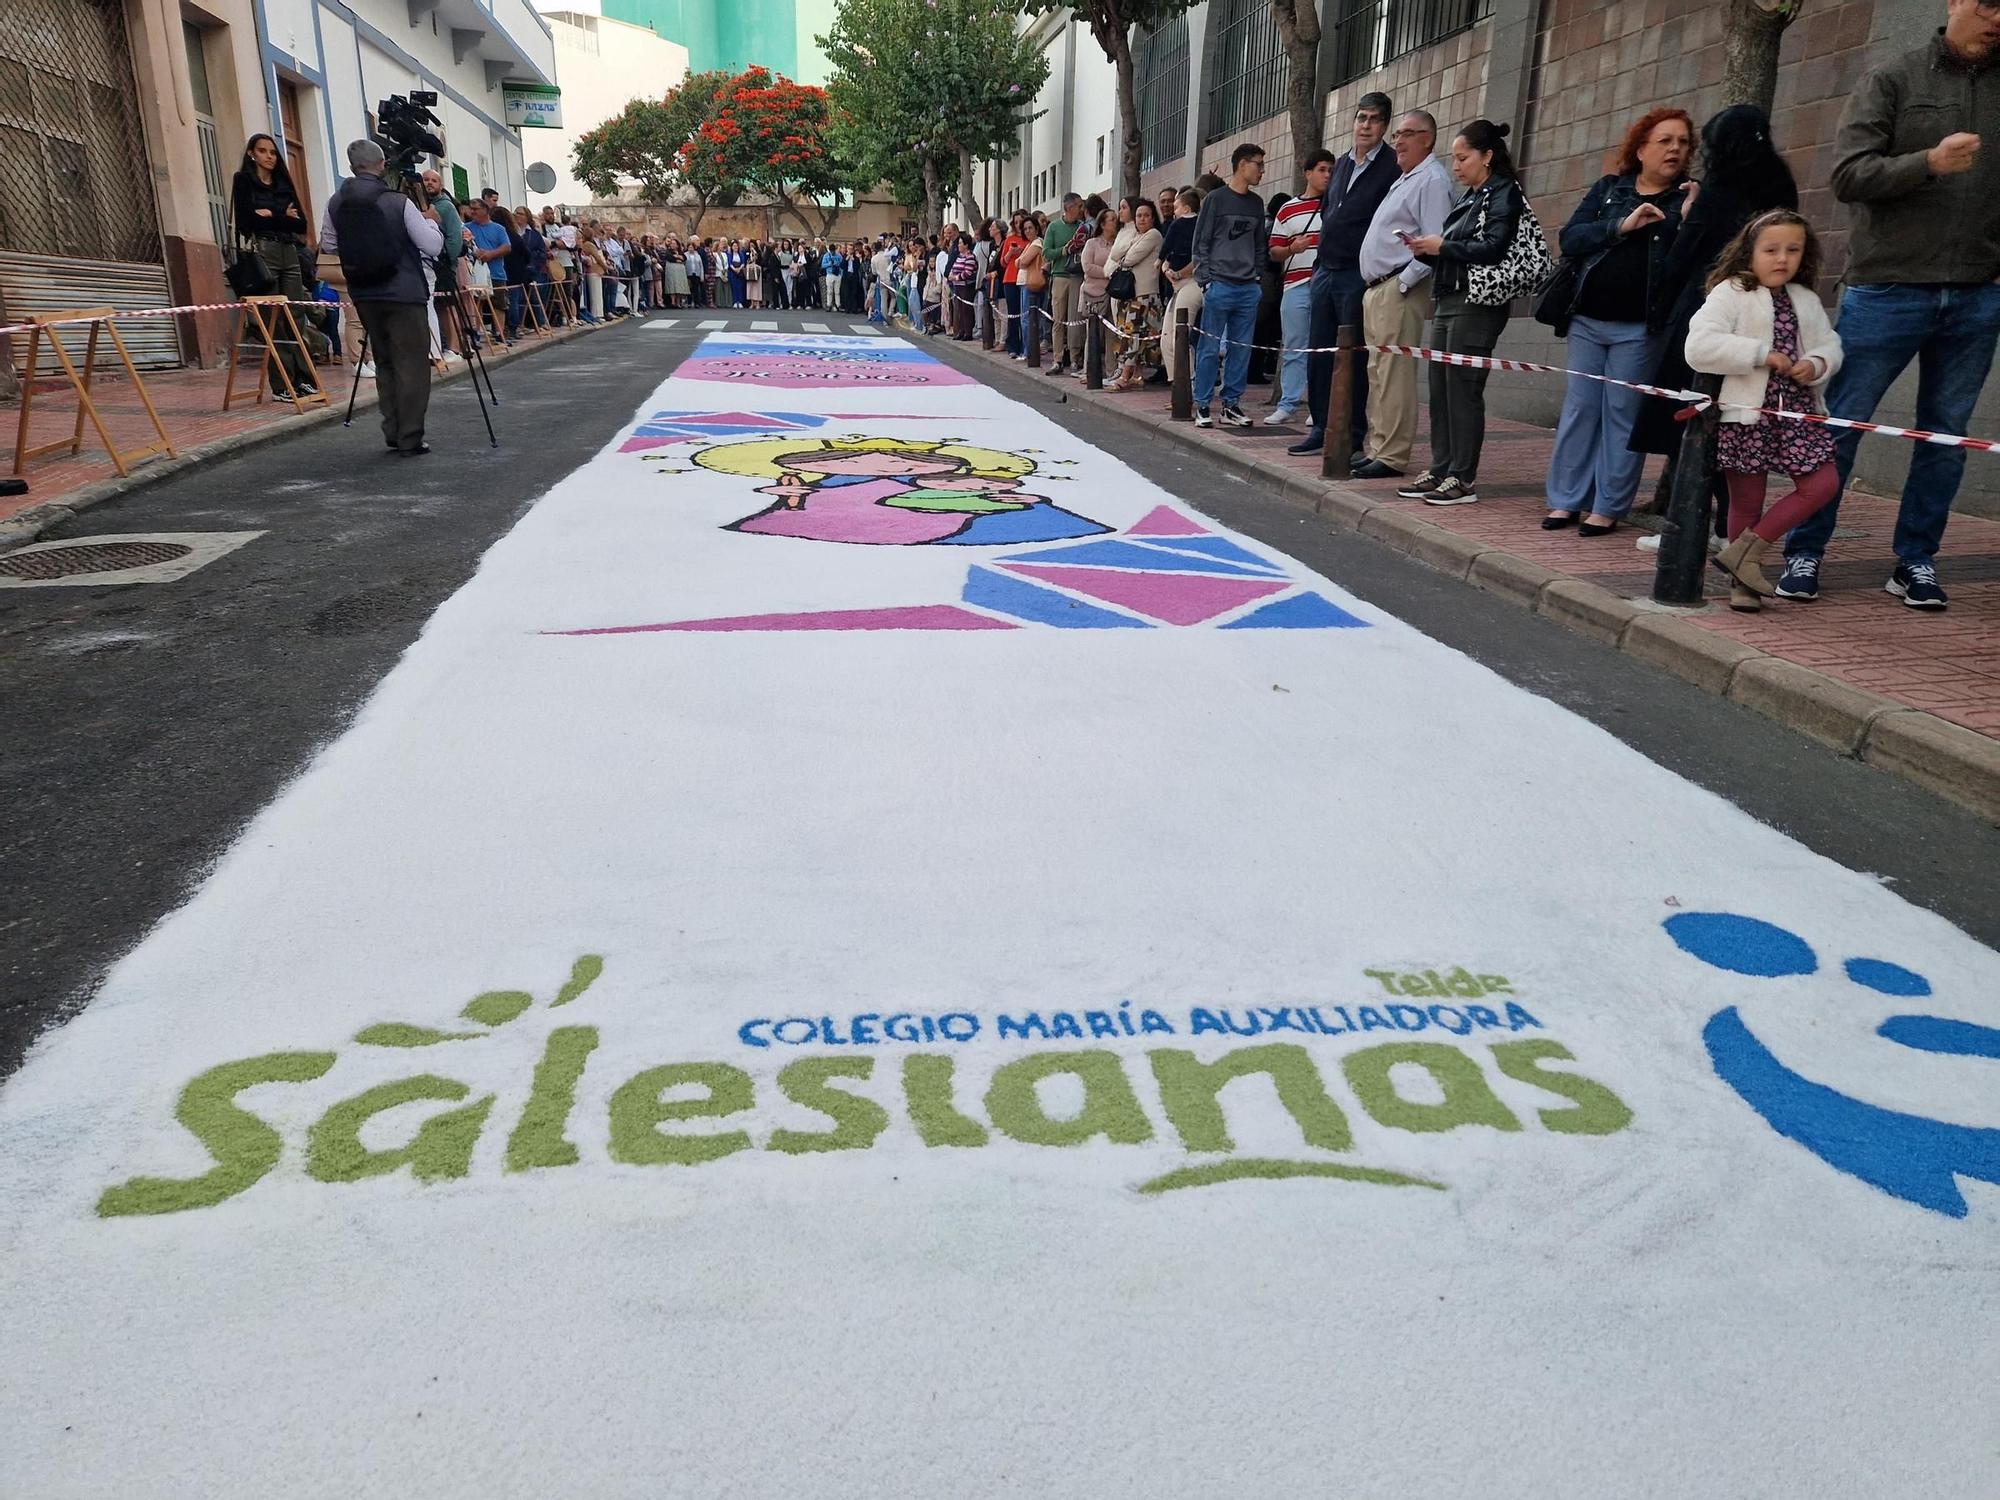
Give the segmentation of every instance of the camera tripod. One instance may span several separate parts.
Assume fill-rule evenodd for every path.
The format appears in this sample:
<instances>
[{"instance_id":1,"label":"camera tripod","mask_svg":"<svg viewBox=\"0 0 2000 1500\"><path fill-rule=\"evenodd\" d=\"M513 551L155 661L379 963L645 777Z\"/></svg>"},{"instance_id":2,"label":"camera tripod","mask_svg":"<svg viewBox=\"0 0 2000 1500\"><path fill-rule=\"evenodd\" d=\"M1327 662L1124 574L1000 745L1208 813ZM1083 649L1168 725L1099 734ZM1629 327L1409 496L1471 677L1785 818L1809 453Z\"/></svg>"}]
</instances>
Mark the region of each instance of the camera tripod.
<instances>
[{"instance_id":1,"label":"camera tripod","mask_svg":"<svg viewBox=\"0 0 2000 1500\"><path fill-rule=\"evenodd\" d=\"M476 337L465 312L460 291L455 286L451 291L435 296L451 314L469 363L472 386L479 403L491 446L497 448L499 444L487 405L497 408L499 401L483 358L480 340ZM360 377L360 365L367 363L368 337L364 324L358 352L359 357L351 383L349 401L342 427L352 427Z\"/></svg>"}]
</instances>

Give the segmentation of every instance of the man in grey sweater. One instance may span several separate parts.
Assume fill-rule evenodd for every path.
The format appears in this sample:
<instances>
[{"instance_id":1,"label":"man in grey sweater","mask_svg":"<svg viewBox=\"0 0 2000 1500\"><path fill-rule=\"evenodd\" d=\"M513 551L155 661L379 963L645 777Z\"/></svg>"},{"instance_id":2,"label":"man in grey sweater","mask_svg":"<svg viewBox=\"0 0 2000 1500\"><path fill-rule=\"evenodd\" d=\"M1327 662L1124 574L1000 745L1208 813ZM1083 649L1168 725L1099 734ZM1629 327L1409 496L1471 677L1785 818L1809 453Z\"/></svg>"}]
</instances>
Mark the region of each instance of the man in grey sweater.
<instances>
[{"instance_id":1,"label":"man in grey sweater","mask_svg":"<svg viewBox=\"0 0 2000 1500\"><path fill-rule=\"evenodd\" d=\"M1252 191L1262 180L1265 156L1262 146L1245 142L1232 153L1232 177L1204 197L1194 231L1191 268L1203 292L1201 336L1197 344L1193 376L1196 426L1207 427L1213 423L1210 410L1220 366L1222 390L1221 422L1226 426L1248 428L1254 423L1239 407L1246 386L1266 245L1264 202Z\"/></svg>"},{"instance_id":2,"label":"man in grey sweater","mask_svg":"<svg viewBox=\"0 0 2000 1500\"><path fill-rule=\"evenodd\" d=\"M2000 139L2000 4L1988 0L1949 0L1946 25L1922 47L1869 71L1849 100L1838 131L1833 181L1836 197L1854 207L1854 224L1838 322L1845 362L1826 393L1830 416L1870 420L1883 396L1914 358L1919 361L1915 424L1922 431L1965 434L2000 336L2000 149L1984 151L1985 137ZM1893 541L1896 565L1884 589L1913 608L1938 610L1948 603L1934 564L1966 461L1963 448L1914 444ZM1777 594L1796 601L1818 598L1820 560L1836 523L1837 500L1791 532ZM1836 465L1844 486L1864 434L1849 428L1837 437Z\"/></svg>"}]
</instances>

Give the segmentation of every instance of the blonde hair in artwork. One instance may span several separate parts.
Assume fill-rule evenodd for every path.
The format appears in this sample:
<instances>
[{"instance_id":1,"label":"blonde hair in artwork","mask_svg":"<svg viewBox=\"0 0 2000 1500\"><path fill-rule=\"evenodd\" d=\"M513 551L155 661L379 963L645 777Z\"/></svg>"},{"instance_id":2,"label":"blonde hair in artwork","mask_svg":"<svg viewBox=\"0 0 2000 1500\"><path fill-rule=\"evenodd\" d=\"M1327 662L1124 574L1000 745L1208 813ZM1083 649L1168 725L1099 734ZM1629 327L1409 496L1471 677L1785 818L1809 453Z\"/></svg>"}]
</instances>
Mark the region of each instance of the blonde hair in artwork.
<instances>
[{"instance_id":1,"label":"blonde hair in artwork","mask_svg":"<svg viewBox=\"0 0 2000 1500\"><path fill-rule=\"evenodd\" d=\"M819 455L882 453L950 459L963 463L969 476L997 480L1022 478L1036 470L1034 461L1019 454L947 441L941 442L882 437L854 437L761 439L710 446L693 455L695 465L717 472L757 478L774 478L786 473L811 475L816 472L812 459Z\"/></svg>"}]
</instances>

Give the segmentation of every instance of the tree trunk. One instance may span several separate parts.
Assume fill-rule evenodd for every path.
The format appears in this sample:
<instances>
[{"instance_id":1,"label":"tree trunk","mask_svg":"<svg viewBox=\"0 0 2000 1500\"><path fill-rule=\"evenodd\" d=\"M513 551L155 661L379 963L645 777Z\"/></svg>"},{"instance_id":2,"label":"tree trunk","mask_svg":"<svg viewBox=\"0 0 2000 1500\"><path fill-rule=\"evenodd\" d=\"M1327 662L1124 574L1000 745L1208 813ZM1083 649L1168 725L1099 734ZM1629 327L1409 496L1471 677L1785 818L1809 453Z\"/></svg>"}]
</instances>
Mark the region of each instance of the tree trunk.
<instances>
[{"instance_id":1,"label":"tree trunk","mask_svg":"<svg viewBox=\"0 0 2000 1500\"><path fill-rule=\"evenodd\" d=\"M924 202L920 233L927 236L938 232L941 221L942 205L942 176L937 159L927 155L923 162Z\"/></svg>"},{"instance_id":2,"label":"tree trunk","mask_svg":"<svg viewBox=\"0 0 2000 1500\"><path fill-rule=\"evenodd\" d=\"M1135 71L1128 33L1122 29L1114 34L1114 57L1121 138L1120 193L1126 196L1137 196L1141 190L1141 162L1143 158L1143 144L1135 96Z\"/></svg>"},{"instance_id":3,"label":"tree trunk","mask_svg":"<svg viewBox=\"0 0 2000 1500\"><path fill-rule=\"evenodd\" d=\"M1724 104L1751 103L1769 110L1774 99L1780 46L1783 34L1802 6L1804 0L1727 0L1724 37L1726 68L1722 94Z\"/></svg>"},{"instance_id":4,"label":"tree trunk","mask_svg":"<svg viewBox=\"0 0 2000 1500\"><path fill-rule=\"evenodd\" d=\"M1288 60L1287 106L1295 167L1302 167L1305 157L1322 142L1324 123L1324 101L1319 88L1317 68L1321 34L1317 0L1272 0L1272 8Z\"/></svg>"},{"instance_id":5,"label":"tree trunk","mask_svg":"<svg viewBox=\"0 0 2000 1500\"><path fill-rule=\"evenodd\" d=\"M966 212L968 227L975 230L984 219L982 209L975 195L972 151L962 144L958 147L959 167L959 198Z\"/></svg>"}]
</instances>

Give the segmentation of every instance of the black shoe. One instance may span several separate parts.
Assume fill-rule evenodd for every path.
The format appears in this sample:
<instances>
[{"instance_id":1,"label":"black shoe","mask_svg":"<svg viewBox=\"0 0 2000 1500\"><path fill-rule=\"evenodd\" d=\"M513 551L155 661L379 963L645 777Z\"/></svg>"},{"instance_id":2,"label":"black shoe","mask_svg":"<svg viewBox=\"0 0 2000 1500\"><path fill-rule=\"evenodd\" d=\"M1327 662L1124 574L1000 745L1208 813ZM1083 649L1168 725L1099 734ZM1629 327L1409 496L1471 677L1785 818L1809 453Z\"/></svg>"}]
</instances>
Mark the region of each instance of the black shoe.
<instances>
[{"instance_id":1,"label":"black shoe","mask_svg":"<svg viewBox=\"0 0 2000 1500\"><path fill-rule=\"evenodd\" d=\"M1616 519L1600 525L1594 525L1580 520L1577 529L1580 536L1597 538L1610 535L1618 528Z\"/></svg>"},{"instance_id":2,"label":"black shoe","mask_svg":"<svg viewBox=\"0 0 2000 1500\"><path fill-rule=\"evenodd\" d=\"M1555 531L1568 528L1578 523L1578 513L1564 513L1560 515L1549 515L1544 517L1540 524L1542 530L1549 531Z\"/></svg>"},{"instance_id":3,"label":"black shoe","mask_svg":"<svg viewBox=\"0 0 2000 1500\"><path fill-rule=\"evenodd\" d=\"M1782 573L1774 585L1775 596L1799 602L1813 602L1819 598L1819 574L1821 559L1813 554L1800 554L1787 559Z\"/></svg>"},{"instance_id":4,"label":"black shoe","mask_svg":"<svg viewBox=\"0 0 2000 1500\"><path fill-rule=\"evenodd\" d=\"M400 447L396 450L399 456L407 458L428 455L432 450L431 445L421 441L414 447Z\"/></svg>"},{"instance_id":5,"label":"black shoe","mask_svg":"<svg viewBox=\"0 0 2000 1500\"><path fill-rule=\"evenodd\" d=\"M1248 416L1232 403L1224 402L1222 409L1220 419L1222 425L1234 428L1248 428L1254 426L1254 419Z\"/></svg>"},{"instance_id":6,"label":"black shoe","mask_svg":"<svg viewBox=\"0 0 2000 1500\"><path fill-rule=\"evenodd\" d=\"M1392 467L1379 460L1369 459L1352 470L1352 477L1356 479L1373 480L1396 478L1403 477L1403 471Z\"/></svg>"},{"instance_id":7,"label":"black shoe","mask_svg":"<svg viewBox=\"0 0 2000 1500\"><path fill-rule=\"evenodd\" d=\"M1324 436L1322 430L1317 428L1309 428L1303 438L1297 443L1291 445L1286 449L1287 453L1295 455L1319 454L1324 448Z\"/></svg>"},{"instance_id":8,"label":"black shoe","mask_svg":"<svg viewBox=\"0 0 2000 1500\"><path fill-rule=\"evenodd\" d=\"M1938 583L1935 565L1925 562L1913 564L1899 563L1884 587L1887 592L1900 598L1910 608L1941 610L1947 607L1948 597Z\"/></svg>"},{"instance_id":9,"label":"black shoe","mask_svg":"<svg viewBox=\"0 0 2000 1500\"><path fill-rule=\"evenodd\" d=\"M1194 425L1198 428L1208 428L1212 426L1212 419L1209 408L1205 406L1198 406L1194 409L1193 418Z\"/></svg>"},{"instance_id":10,"label":"black shoe","mask_svg":"<svg viewBox=\"0 0 2000 1500\"><path fill-rule=\"evenodd\" d=\"M1070 367L1066 364L1058 364L1045 371L1045 376L1052 377L1070 373Z\"/></svg>"}]
</instances>

